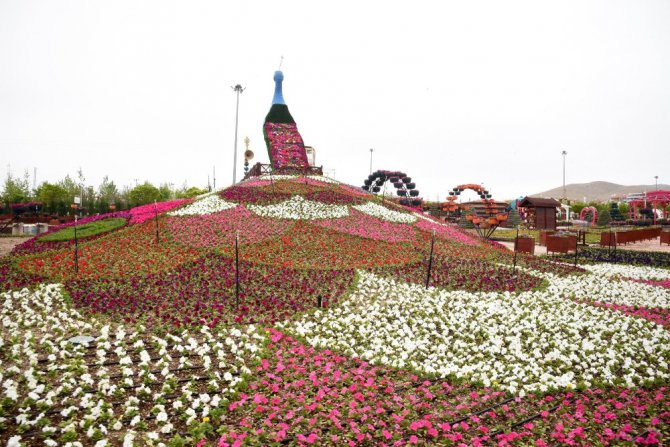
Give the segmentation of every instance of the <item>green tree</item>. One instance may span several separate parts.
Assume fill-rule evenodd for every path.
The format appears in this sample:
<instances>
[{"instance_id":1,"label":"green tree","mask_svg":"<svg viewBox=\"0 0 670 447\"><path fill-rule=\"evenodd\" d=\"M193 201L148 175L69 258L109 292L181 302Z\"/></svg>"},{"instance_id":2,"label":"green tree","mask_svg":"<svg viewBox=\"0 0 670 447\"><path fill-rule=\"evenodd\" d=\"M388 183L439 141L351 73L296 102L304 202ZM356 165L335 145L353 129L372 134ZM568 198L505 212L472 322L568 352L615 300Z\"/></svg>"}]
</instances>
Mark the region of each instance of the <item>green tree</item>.
<instances>
[{"instance_id":1,"label":"green tree","mask_svg":"<svg viewBox=\"0 0 670 447\"><path fill-rule=\"evenodd\" d=\"M69 175L65 175L67 176L57 184L62 187L67 191L68 199L69 203L73 203L74 197L81 195L81 188Z\"/></svg>"},{"instance_id":2,"label":"green tree","mask_svg":"<svg viewBox=\"0 0 670 447\"><path fill-rule=\"evenodd\" d=\"M2 200L6 205L17 203L27 202L30 198L29 177L29 173L26 171L23 178L15 177L9 171L8 173L2 191Z\"/></svg>"},{"instance_id":3,"label":"green tree","mask_svg":"<svg viewBox=\"0 0 670 447\"><path fill-rule=\"evenodd\" d=\"M108 176L105 176L102 181L98 188L99 202L98 207L100 212L107 212L110 210L109 206L111 205L118 206L118 203L120 196L118 189L114 183L114 182L109 180Z\"/></svg>"},{"instance_id":4,"label":"green tree","mask_svg":"<svg viewBox=\"0 0 670 447\"><path fill-rule=\"evenodd\" d=\"M159 200L160 196L160 190L150 183L145 181L145 183L138 185L129 191L129 197L131 206L137 206L147 204Z\"/></svg>"},{"instance_id":5,"label":"green tree","mask_svg":"<svg viewBox=\"0 0 670 447\"><path fill-rule=\"evenodd\" d=\"M166 183L162 183L158 189L159 191L159 199L157 200L164 201L170 200L174 198L174 192L170 185Z\"/></svg>"},{"instance_id":6,"label":"green tree","mask_svg":"<svg viewBox=\"0 0 670 447\"><path fill-rule=\"evenodd\" d=\"M610 205L609 213L613 221L624 221L625 219L623 215L621 213L619 206L616 202L611 202Z\"/></svg>"},{"instance_id":7,"label":"green tree","mask_svg":"<svg viewBox=\"0 0 670 447\"><path fill-rule=\"evenodd\" d=\"M60 185L47 182L42 182L35 191L36 199L44 203L46 212L60 214L67 208L69 200L68 195L68 191Z\"/></svg>"},{"instance_id":8,"label":"green tree","mask_svg":"<svg viewBox=\"0 0 670 447\"><path fill-rule=\"evenodd\" d=\"M610 213L610 211L606 208L599 212L598 215L597 225L603 227L608 225L612 220Z\"/></svg>"},{"instance_id":9,"label":"green tree","mask_svg":"<svg viewBox=\"0 0 670 447\"><path fill-rule=\"evenodd\" d=\"M508 213L507 227L511 228L515 228L522 223L521 222L520 216L518 210L515 208Z\"/></svg>"},{"instance_id":10,"label":"green tree","mask_svg":"<svg viewBox=\"0 0 670 447\"><path fill-rule=\"evenodd\" d=\"M587 204L583 202L575 202L572 206L571 211L577 215L578 215L582 212L580 211L587 206Z\"/></svg>"},{"instance_id":11,"label":"green tree","mask_svg":"<svg viewBox=\"0 0 670 447\"><path fill-rule=\"evenodd\" d=\"M197 187L193 187L187 188L185 184L181 189L176 192L176 198L190 198L199 195L207 193L209 191L206 189L202 189Z\"/></svg>"},{"instance_id":12,"label":"green tree","mask_svg":"<svg viewBox=\"0 0 670 447\"><path fill-rule=\"evenodd\" d=\"M468 229L474 229L475 227L471 220L467 220L466 216L473 213L471 211L467 211L467 212L462 214L460 220L458 221L458 225L463 228Z\"/></svg>"}]
</instances>

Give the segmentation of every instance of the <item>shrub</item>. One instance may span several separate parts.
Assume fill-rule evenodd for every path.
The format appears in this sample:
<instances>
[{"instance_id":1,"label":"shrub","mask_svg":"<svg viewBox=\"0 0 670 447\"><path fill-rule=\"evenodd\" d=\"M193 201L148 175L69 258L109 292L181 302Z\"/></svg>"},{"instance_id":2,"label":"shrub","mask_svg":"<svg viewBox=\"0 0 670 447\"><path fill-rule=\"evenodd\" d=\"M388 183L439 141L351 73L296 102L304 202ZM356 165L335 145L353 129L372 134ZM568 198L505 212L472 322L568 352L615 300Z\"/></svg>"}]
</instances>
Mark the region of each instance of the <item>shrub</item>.
<instances>
[{"instance_id":1,"label":"shrub","mask_svg":"<svg viewBox=\"0 0 670 447\"><path fill-rule=\"evenodd\" d=\"M597 224L599 226L607 226L612 220L612 218L608 209L604 209L599 215L598 217Z\"/></svg>"},{"instance_id":2,"label":"shrub","mask_svg":"<svg viewBox=\"0 0 670 447\"><path fill-rule=\"evenodd\" d=\"M126 225L126 219L120 218L110 218L76 226L77 236L79 238L84 238L111 231ZM56 232L48 234L38 239L39 242L60 242L74 239L75 235L75 226L73 225Z\"/></svg>"}]
</instances>

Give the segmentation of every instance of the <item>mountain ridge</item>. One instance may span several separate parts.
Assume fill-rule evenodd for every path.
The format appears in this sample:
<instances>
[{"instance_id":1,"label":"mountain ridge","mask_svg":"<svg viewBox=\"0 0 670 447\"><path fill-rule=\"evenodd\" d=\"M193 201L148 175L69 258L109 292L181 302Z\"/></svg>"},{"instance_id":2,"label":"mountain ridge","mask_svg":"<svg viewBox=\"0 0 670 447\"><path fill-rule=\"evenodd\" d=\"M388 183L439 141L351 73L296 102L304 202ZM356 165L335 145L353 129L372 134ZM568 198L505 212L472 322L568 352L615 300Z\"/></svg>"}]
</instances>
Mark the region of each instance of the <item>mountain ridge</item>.
<instances>
[{"instance_id":1,"label":"mountain ridge","mask_svg":"<svg viewBox=\"0 0 670 447\"><path fill-rule=\"evenodd\" d=\"M566 184L565 189L567 198L572 201L608 201L615 197L622 198L631 193L640 193L657 190L670 190L670 185L664 184L659 184L657 189L655 184L647 185L622 185L605 181L593 181L586 183L578 183ZM555 188L529 195L529 197L553 198L558 199L563 197L563 187L560 186Z\"/></svg>"}]
</instances>

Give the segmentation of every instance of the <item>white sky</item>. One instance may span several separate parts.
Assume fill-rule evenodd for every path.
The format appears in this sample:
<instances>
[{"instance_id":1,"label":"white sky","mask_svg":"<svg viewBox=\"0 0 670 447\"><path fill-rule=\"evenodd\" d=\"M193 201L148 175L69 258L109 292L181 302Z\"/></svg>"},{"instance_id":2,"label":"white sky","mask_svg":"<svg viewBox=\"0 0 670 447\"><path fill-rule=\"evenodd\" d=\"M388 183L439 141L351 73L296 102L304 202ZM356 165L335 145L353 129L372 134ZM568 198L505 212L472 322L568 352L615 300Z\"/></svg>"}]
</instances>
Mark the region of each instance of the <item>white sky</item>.
<instances>
[{"instance_id":1,"label":"white sky","mask_svg":"<svg viewBox=\"0 0 670 447\"><path fill-rule=\"evenodd\" d=\"M135 180L205 186L215 164L218 187L232 182L236 93L230 87L240 82L246 89L240 97L237 178L242 178L244 138L248 136L257 161L268 161L261 126L271 103L274 73L283 54L284 96L306 144L316 147L318 164L341 181L361 186L369 172L370 148L374 148L373 169L403 170L412 177L425 200L443 199L457 183L484 183L496 199L509 199L562 185L562 150L566 150L566 184L603 180L624 184L649 184L670 182L670 1L590 1L330 2L308 1L68 1L0 0L0 175L3 180L9 165L15 175L37 167L39 181L56 181L83 168L87 184L97 185L105 174L119 185L133 185Z\"/></svg>"}]
</instances>

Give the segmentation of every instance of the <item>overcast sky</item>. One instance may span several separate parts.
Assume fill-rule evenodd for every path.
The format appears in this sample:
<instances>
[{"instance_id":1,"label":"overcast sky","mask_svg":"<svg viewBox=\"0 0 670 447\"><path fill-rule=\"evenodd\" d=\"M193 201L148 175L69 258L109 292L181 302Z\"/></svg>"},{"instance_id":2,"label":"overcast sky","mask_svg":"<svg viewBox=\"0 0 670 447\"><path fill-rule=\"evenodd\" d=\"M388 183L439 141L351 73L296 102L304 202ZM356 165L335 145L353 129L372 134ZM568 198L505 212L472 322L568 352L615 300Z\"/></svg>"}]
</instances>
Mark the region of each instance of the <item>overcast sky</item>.
<instances>
[{"instance_id":1,"label":"overcast sky","mask_svg":"<svg viewBox=\"0 0 670 447\"><path fill-rule=\"evenodd\" d=\"M261 128L273 96L273 75L283 55L284 97L306 143L316 148L317 164L341 181L360 186L369 173L371 147L373 169L402 170L412 177L425 200L443 199L454 186L463 183L484 183L496 199L507 199L562 186L562 150L566 150L566 184L603 180L628 185L670 181L670 1L505 1L413 2L225 1L68 1L0 0L0 174L4 180L9 165L14 176L37 167L37 181L56 181L82 168L88 184L97 185L105 174L121 186L145 181L204 186L216 165L217 186L231 185L235 131L235 83L246 87L240 98L237 180L242 177L244 138L248 136L257 161L268 161Z\"/></svg>"}]
</instances>

